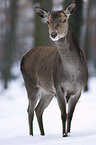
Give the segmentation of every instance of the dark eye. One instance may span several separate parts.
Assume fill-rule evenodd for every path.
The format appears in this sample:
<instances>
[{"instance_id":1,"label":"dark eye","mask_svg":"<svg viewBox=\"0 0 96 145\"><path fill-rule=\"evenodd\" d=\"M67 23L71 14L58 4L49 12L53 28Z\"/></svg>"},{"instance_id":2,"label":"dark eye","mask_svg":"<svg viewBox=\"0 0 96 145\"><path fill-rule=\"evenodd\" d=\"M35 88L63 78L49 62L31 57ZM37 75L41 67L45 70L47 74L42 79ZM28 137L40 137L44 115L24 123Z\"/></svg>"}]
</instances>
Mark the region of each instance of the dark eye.
<instances>
[{"instance_id":1,"label":"dark eye","mask_svg":"<svg viewBox=\"0 0 96 145\"><path fill-rule=\"evenodd\" d=\"M66 21L66 19L65 19L61 22L65 23Z\"/></svg>"},{"instance_id":2,"label":"dark eye","mask_svg":"<svg viewBox=\"0 0 96 145\"><path fill-rule=\"evenodd\" d=\"M47 21L47 24L49 24L49 21Z\"/></svg>"}]
</instances>

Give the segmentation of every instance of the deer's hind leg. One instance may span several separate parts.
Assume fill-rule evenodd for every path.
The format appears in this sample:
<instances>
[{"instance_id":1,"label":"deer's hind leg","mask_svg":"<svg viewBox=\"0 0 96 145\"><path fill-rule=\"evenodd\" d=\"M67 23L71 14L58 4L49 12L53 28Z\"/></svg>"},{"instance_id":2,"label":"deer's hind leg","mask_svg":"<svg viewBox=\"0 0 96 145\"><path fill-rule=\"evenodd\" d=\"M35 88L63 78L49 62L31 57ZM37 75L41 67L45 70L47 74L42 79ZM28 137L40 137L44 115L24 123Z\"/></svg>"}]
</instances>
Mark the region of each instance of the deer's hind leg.
<instances>
[{"instance_id":1,"label":"deer's hind leg","mask_svg":"<svg viewBox=\"0 0 96 145\"><path fill-rule=\"evenodd\" d=\"M29 131L30 135L34 136L33 135L33 123L34 113L36 105L38 98L38 92L39 88L34 84L36 83L32 83L34 82L30 79L30 81L28 78L26 81L25 79L25 84L27 91L29 103L28 110L28 115L29 127Z\"/></svg>"},{"instance_id":2,"label":"deer's hind leg","mask_svg":"<svg viewBox=\"0 0 96 145\"><path fill-rule=\"evenodd\" d=\"M44 131L43 122L42 116L45 109L46 109L53 97L53 95L51 94L43 94L41 97L40 101L37 106L35 110L38 122L40 130L41 135L45 135Z\"/></svg>"},{"instance_id":3,"label":"deer's hind leg","mask_svg":"<svg viewBox=\"0 0 96 145\"><path fill-rule=\"evenodd\" d=\"M25 55L24 55L21 61L21 70L25 84L25 85L27 92L29 102L28 111L28 115L29 127L30 135L33 135L33 123L34 113L36 105L38 98L38 96L39 88L37 84L38 84L37 77L37 76L34 70L34 67L31 67L32 65L30 60L29 62L28 54L31 54L29 52ZM30 56L32 55L29 55L29 57Z\"/></svg>"}]
</instances>

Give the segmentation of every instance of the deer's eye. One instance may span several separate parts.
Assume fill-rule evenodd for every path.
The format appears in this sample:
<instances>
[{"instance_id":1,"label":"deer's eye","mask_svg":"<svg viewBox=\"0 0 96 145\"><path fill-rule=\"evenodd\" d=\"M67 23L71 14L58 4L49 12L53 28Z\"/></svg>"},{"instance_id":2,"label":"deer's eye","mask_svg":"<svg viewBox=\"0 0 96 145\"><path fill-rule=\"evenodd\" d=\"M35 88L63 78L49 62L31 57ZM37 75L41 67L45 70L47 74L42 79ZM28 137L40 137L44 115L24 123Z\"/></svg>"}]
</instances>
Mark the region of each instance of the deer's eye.
<instances>
[{"instance_id":1,"label":"deer's eye","mask_svg":"<svg viewBox=\"0 0 96 145\"><path fill-rule=\"evenodd\" d=\"M66 23L66 19L65 19L61 22Z\"/></svg>"},{"instance_id":2,"label":"deer's eye","mask_svg":"<svg viewBox=\"0 0 96 145\"><path fill-rule=\"evenodd\" d=\"M50 24L48 20L47 23L48 24Z\"/></svg>"}]
</instances>

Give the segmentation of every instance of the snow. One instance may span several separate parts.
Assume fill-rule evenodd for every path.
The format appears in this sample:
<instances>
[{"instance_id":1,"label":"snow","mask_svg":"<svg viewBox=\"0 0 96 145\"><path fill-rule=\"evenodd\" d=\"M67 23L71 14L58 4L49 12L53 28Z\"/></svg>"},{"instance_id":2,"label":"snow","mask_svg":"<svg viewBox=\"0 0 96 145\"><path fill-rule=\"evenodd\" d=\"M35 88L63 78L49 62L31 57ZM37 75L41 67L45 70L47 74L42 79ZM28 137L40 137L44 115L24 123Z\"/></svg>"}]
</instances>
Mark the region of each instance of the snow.
<instances>
[{"instance_id":1,"label":"snow","mask_svg":"<svg viewBox=\"0 0 96 145\"><path fill-rule=\"evenodd\" d=\"M44 136L40 136L39 129L36 117L35 115L34 120L34 135L33 137L29 135L28 121L27 112L27 107L28 103L26 90L24 86L22 77L20 77L14 81L10 81L9 88L5 91L0 92L0 145L41 145L39 144L46 145L64 145L62 144L71 145L96 145L96 93L96 77L94 77L90 78L88 83L89 91L85 93L83 92L81 97L76 107L73 118L72 123L72 125L70 137L63 138L62 135L62 127L60 113L56 98L53 99L48 107L45 111L43 117L44 123L44 127L46 135Z\"/></svg>"}]
</instances>

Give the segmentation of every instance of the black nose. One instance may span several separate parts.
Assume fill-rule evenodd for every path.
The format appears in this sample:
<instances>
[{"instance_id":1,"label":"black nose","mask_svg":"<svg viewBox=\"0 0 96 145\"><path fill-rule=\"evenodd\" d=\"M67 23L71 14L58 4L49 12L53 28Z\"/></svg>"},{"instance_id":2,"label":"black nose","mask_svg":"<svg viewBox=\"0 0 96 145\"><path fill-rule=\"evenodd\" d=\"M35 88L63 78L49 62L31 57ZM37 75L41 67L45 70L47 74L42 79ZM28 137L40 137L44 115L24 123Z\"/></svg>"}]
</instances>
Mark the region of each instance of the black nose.
<instances>
[{"instance_id":1,"label":"black nose","mask_svg":"<svg viewBox=\"0 0 96 145\"><path fill-rule=\"evenodd\" d=\"M52 32L51 35L52 38L54 38L58 35L57 34L56 32Z\"/></svg>"}]
</instances>

